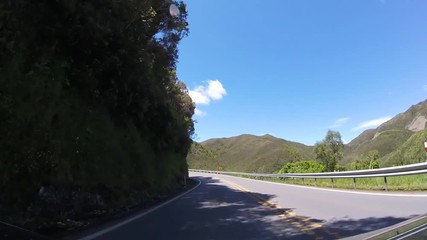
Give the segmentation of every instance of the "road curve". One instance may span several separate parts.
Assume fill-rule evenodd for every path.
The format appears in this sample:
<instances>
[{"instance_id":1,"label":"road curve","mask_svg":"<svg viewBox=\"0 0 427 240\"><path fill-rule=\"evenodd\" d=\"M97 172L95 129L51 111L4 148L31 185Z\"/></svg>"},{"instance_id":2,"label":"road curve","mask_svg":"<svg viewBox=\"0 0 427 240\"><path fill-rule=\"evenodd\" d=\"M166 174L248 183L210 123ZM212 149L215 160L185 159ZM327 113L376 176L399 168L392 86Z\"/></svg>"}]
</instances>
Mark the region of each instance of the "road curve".
<instances>
[{"instance_id":1,"label":"road curve","mask_svg":"<svg viewBox=\"0 0 427 240\"><path fill-rule=\"evenodd\" d=\"M345 191L328 190L273 183L222 175L202 173L190 173L192 177L201 181L201 185L189 193L174 201L131 222L95 237L95 239L265 239L338 239L372 231L389 226L419 215L427 213L427 195L419 194L376 194Z\"/></svg>"}]
</instances>

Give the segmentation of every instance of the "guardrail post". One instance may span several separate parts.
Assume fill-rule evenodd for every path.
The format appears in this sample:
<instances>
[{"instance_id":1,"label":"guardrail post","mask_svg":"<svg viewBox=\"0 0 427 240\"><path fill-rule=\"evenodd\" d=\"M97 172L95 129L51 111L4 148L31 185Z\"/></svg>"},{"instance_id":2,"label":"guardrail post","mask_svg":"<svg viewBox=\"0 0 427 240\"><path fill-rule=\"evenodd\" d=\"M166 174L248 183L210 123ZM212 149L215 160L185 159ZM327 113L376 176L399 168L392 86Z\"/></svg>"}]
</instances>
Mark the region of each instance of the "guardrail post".
<instances>
[{"instance_id":1,"label":"guardrail post","mask_svg":"<svg viewBox=\"0 0 427 240\"><path fill-rule=\"evenodd\" d=\"M314 181L315 179L315 186L317 186L317 179L315 177Z\"/></svg>"},{"instance_id":2,"label":"guardrail post","mask_svg":"<svg viewBox=\"0 0 427 240\"><path fill-rule=\"evenodd\" d=\"M332 187L334 187L334 179L332 178L331 177Z\"/></svg>"},{"instance_id":3,"label":"guardrail post","mask_svg":"<svg viewBox=\"0 0 427 240\"><path fill-rule=\"evenodd\" d=\"M385 191L388 191L388 187L387 178L388 177L384 176L385 187Z\"/></svg>"},{"instance_id":4,"label":"guardrail post","mask_svg":"<svg viewBox=\"0 0 427 240\"><path fill-rule=\"evenodd\" d=\"M356 178L353 178L353 184L355 191L356 189Z\"/></svg>"}]
</instances>

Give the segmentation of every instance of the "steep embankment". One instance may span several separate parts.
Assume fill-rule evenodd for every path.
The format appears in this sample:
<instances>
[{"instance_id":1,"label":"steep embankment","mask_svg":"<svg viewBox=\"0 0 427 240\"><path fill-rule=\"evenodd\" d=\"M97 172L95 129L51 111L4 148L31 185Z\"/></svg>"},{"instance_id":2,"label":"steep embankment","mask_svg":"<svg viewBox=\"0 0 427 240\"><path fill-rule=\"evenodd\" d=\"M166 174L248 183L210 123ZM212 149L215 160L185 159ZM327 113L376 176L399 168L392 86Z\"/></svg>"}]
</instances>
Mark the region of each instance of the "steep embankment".
<instances>
[{"instance_id":1,"label":"steep embankment","mask_svg":"<svg viewBox=\"0 0 427 240\"><path fill-rule=\"evenodd\" d=\"M80 222L153 200L159 196L182 187L183 176L187 175L186 155L191 145L194 105L186 92L185 85L177 80L175 69L177 58L177 45L180 39L187 34L186 12L184 3L177 3L182 14L174 19L167 10L154 12L169 5L170 1L106 1L4 1L0 3L0 198L0 220L37 230L54 227L71 228L85 224Z\"/></svg>"}]
</instances>

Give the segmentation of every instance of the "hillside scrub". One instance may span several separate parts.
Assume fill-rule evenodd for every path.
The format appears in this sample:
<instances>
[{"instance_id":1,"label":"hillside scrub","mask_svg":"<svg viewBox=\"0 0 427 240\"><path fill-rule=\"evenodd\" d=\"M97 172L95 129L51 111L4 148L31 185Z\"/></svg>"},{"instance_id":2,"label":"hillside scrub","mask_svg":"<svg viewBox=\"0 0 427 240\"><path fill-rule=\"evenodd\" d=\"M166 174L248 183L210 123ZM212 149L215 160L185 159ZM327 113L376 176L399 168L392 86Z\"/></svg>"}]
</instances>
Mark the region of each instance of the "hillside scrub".
<instances>
[{"instance_id":1,"label":"hillside scrub","mask_svg":"<svg viewBox=\"0 0 427 240\"><path fill-rule=\"evenodd\" d=\"M427 140L427 129L415 133L405 129L396 129L384 131L370 130L364 132L348 145L343 144L339 132L328 131L325 138L314 146L307 146L277 138L270 135L256 136L246 134L236 137L207 140L201 143L193 143L187 159L188 163L191 168L214 170L268 173L276 173L289 163L295 163L302 159L311 160L315 159L326 167L325 171L337 171L371 169L376 168L409 164L425 161L426 157L423 143ZM427 107L427 101L415 105L403 114L399 114L388 123L384 123L389 127L393 123L408 119L407 114L418 115L412 111L415 107L420 111ZM304 171L305 167L300 169Z\"/></svg>"},{"instance_id":2,"label":"hillside scrub","mask_svg":"<svg viewBox=\"0 0 427 240\"><path fill-rule=\"evenodd\" d=\"M365 131L346 145L344 152L344 157L341 164L348 164L356 160L360 156L366 154L372 150L377 150L382 157L378 160L381 166L386 166L398 164L403 164L403 162L398 163L398 162L391 163L387 160L389 155L395 155L394 151L399 148L409 140L409 138L419 131L421 131L426 128L425 120L427 113L427 99L412 106L404 112L397 115L388 121L382 124L375 129L370 129ZM420 139L422 142L414 143L416 145L422 144L424 140ZM406 161L407 162L414 162L414 160Z\"/></svg>"},{"instance_id":3,"label":"hillside scrub","mask_svg":"<svg viewBox=\"0 0 427 240\"><path fill-rule=\"evenodd\" d=\"M353 162L349 164L348 169L351 170L356 170L371 169L375 169L380 168L380 166L378 160L380 157L380 156L377 150L371 150L368 154L360 156Z\"/></svg>"},{"instance_id":4,"label":"hillside scrub","mask_svg":"<svg viewBox=\"0 0 427 240\"><path fill-rule=\"evenodd\" d=\"M387 155L383 157L384 165L387 166L396 166L416 163L425 162L426 160L426 155L424 146L424 142L427 142L427 129L417 132L410 137L407 141L394 151Z\"/></svg>"},{"instance_id":5,"label":"hillside scrub","mask_svg":"<svg viewBox=\"0 0 427 240\"><path fill-rule=\"evenodd\" d=\"M344 152L344 156L343 163L349 163L356 160L360 155L364 155L373 150L377 150L382 157L394 151L400 146L406 142L413 133L408 130L387 130L376 134L370 139L366 140L360 144L351 144L347 146Z\"/></svg>"},{"instance_id":6,"label":"hillside scrub","mask_svg":"<svg viewBox=\"0 0 427 240\"><path fill-rule=\"evenodd\" d=\"M276 172L282 168L287 163L297 161L303 159L310 159L314 158L312 147L297 143L288 141L274 137L270 135L257 136L245 134L240 136L229 138L215 139L211 139L201 143L193 143L187 159L190 168L230 171L255 172L262 173L271 173Z\"/></svg>"},{"instance_id":7,"label":"hillside scrub","mask_svg":"<svg viewBox=\"0 0 427 240\"><path fill-rule=\"evenodd\" d=\"M289 173L315 173L324 172L326 168L325 165L319 162L312 160L306 160L302 161L299 161L285 164L282 169L280 169L278 173L280 174Z\"/></svg>"},{"instance_id":8,"label":"hillside scrub","mask_svg":"<svg viewBox=\"0 0 427 240\"><path fill-rule=\"evenodd\" d=\"M176 78L175 65L178 57L177 44L188 32L185 4L176 2L181 14L173 18L168 12L171 1L124 1L102 0L89 1L75 0L43 1L0 1L0 190L0 219L9 222L32 229L38 229L55 226L66 219L79 220L90 218L100 213L108 213L117 209L151 201L161 195L182 187L182 178L188 174L186 156L192 142L194 104L189 96L185 85Z\"/></svg>"}]
</instances>

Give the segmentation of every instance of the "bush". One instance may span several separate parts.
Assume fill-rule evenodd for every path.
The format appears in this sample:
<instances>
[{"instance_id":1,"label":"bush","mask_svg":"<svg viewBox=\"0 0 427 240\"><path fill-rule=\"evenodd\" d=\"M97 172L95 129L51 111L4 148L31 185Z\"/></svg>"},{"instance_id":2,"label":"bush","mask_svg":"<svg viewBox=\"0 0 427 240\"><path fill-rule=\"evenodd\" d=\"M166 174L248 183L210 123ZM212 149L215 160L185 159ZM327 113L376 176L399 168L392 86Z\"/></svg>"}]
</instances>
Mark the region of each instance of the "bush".
<instances>
[{"instance_id":1,"label":"bush","mask_svg":"<svg viewBox=\"0 0 427 240\"><path fill-rule=\"evenodd\" d=\"M326 169L324 165L323 164L313 160L302 160L304 161L299 161L285 164L281 170L279 170L280 175L281 174L286 173L313 173L324 172Z\"/></svg>"}]
</instances>

